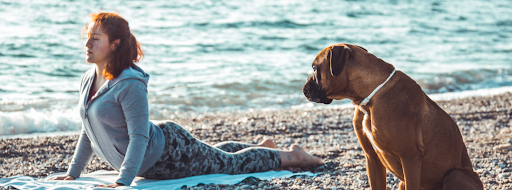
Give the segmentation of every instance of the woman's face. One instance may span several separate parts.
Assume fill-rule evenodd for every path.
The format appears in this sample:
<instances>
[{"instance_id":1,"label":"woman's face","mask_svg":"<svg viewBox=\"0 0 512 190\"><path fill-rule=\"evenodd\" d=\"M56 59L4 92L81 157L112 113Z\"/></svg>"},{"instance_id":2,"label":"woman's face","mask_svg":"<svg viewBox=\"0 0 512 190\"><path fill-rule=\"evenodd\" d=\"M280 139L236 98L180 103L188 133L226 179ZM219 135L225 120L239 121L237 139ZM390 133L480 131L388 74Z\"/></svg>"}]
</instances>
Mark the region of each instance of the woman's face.
<instances>
[{"instance_id":1,"label":"woman's face","mask_svg":"<svg viewBox=\"0 0 512 190\"><path fill-rule=\"evenodd\" d=\"M113 51L113 44L111 45L109 41L108 36L102 31L100 27L97 27L95 22L91 22L88 26L87 35L87 41L85 45L86 55L86 61L91 63L102 64L107 64L109 60L111 52Z\"/></svg>"}]
</instances>

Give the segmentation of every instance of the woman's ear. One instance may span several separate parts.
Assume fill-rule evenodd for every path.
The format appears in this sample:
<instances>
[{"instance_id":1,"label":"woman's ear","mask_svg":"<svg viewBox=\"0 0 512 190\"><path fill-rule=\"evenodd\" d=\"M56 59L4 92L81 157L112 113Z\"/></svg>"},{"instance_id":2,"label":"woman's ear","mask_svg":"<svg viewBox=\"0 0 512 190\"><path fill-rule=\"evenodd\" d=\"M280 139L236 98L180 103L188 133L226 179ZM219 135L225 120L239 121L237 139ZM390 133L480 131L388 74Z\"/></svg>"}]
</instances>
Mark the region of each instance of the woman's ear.
<instances>
[{"instance_id":1,"label":"woman's ear","mask_svg":"<svg viewBox=\"0 0 512 190\"><path fill-rule=\"evenodd\" d=\"M113 41L110 45L110 49L113 51L115 51L118 46L119 46L120 42L121 39L117 39Z\"/></svg>"}]
</instances>

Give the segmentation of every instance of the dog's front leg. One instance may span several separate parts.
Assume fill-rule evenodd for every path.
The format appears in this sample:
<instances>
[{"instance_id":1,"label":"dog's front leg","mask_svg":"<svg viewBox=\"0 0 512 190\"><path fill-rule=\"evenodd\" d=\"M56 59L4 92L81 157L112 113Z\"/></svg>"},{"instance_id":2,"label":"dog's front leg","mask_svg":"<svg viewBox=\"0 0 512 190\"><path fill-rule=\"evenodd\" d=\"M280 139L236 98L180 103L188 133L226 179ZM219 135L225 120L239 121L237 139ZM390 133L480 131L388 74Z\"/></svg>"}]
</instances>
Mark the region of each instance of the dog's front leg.
<instances>
[{"instance_id":1,"label":"dog's front leg","mask_svg":"<svg viewBox=\"0 0 512 190\"><path fill-rule=\"evenodd\" d=\"M366 161L368 176L370 182L370 186L372 190L386 190L386 169L379 158L374 149L371 143L363 130L363 122L367 124L371 123L367 117L367 121L363 121L364 119L364 113L361 111L356 106L354 118L353 123L354 121L354 128L362 147L365 152Z\"/></svg>"},{"instance_id":2,"label":"dog's front leg","mask_svg":"<svg viewBox=\"0 0 512 190\"><path fill-rule=\"evenodd\" d=\"M413 155L409 157L407 157L401 158L402 162L402 166L404 174L404 179L405 187L406 190L419 190L420 188L421 172L421 162L422 156L419 154L415 155Z\"/></svg>"}]
</instances>

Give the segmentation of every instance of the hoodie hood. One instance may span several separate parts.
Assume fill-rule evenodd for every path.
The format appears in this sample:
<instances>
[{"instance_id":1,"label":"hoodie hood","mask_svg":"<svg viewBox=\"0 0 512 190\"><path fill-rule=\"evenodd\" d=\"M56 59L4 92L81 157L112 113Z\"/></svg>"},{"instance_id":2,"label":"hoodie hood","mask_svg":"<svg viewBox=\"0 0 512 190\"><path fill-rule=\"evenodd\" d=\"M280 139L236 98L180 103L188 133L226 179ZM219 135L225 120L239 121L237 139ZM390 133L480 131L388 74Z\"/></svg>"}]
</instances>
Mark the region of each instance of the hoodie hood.
<instances>
[{"instance_id":1,"label":"hoodie hood","mask_svg":"<svg viewBox=\"0 0 512 190\"><path fill-rule=\"evenodd\" d=\"M122 72L118 77L111 80L109 80L97 91L95 96L98 96L110 90L111 89L118 83L125 80L130 80L134 79L140 81L147 87L148 82L150 77L150 75L144 72L140 67L136 66L134 67L130 67L122 71ZM91 85L93 81L96 76L95 72L95 68L90 69L86 74L86 85L86 89L88 93ZM82 83L84 82L83 80Z\"/></svg>"},{"instance_id":2,"label":"hoodie hood","mask_svg":"<svg viewBox=\"0 0 512 190\"><path fill-rule=\"evenodd\" d=\"M122 71L122 72L118 77L108 81L108 88L111 88L119 82L123 80L132 79L136 79L141 81L147 86L150 76L150 75L146 73L139 67L135 65L134 67L130 67Z\"/></svg>"}]
</instances>

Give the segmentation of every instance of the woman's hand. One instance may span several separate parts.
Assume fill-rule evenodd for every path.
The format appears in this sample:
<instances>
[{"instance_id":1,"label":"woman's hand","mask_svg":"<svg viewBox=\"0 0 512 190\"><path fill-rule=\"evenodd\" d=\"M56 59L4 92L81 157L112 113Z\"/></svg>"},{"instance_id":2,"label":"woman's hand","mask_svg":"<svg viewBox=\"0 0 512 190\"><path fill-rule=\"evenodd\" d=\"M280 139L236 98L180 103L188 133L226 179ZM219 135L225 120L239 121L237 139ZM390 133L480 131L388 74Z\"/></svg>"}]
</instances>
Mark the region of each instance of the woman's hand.
<instances>
[{"instance_id":1,"label":"woman's hand","mask_svg":"<svg viewBox=\"0 0 512 190\"><path fill-rule=\"evenodd\" d=\"M119 186L126 186L124 184L118 183L113 183L115 184L103 185L98 185L95 187L110 188L115 188Z\"/></svg>"},{"instance_id":2,"label":"woman's hand","mask_svg":"<svg viewBox=\"0 0 512 190\"><path fill-rule=\"evenodd\" d=\"M75 180L75 178L69 175L66 175L62 176L58 176L54 178L50 179L51 180Z\"/></svg>"}]
</instances>

